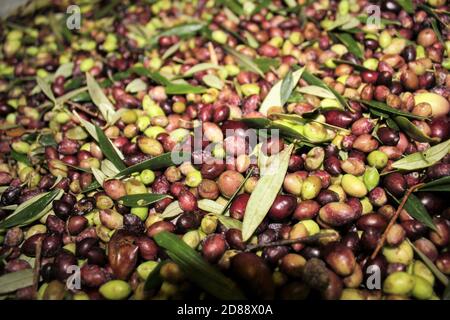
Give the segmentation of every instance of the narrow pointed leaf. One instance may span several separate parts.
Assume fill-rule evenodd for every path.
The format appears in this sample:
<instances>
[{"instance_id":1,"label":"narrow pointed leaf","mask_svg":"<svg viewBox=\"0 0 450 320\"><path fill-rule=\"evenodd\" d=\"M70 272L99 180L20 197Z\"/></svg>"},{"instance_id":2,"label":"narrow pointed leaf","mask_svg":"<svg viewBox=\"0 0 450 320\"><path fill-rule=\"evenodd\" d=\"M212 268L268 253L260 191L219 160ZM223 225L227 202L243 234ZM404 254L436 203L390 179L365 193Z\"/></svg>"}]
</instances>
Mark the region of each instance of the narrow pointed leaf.
<instances>
[{"instance_id":1,"label":"narrow pointed leaf","mask_svg":"<svg viewBox=\"0 0 450 320\"><path fill-rule=\"evenodd\" d=\"M127 92L134 93L147 90L148 86L147 85L142 79L138 78L137 78L133 80L126 86L125 91Z\"/></svg>"},{"instance_id":2,"label":"narrow pointed leaf","mask_svg":"<svg viewBox=\"0 0 450 320\"><path fill-rule=\"evenodd\" d=\"M449 284L449 280L436 266L430 259L417 248L414 245L408 238L407 240L414 250L424 263L433 273L436 277L444 286L448 286Z\"/></svg>"},{"instance_id":3,"label":"narrow pointed leaf","mask_svg":"<svg viewBox=\"0 0 450 320\"><path fill-rule=\"evenodd\" d=\"M446 141L429 148L428 150L421 152L417 152L409 155L399 160L395 161L391 166L396 169L409 170L413 170L422 169L433 165L437 163L449 153L450 149L450 139Z\"/></svg>"},{"instance_id":4,"label":"narrow pointed leaf","mask_svg":"<svg viewBox=\"0 0 450 320\"><path fill-rule=\"evenodd\" d=\"M144 289L147 291L149 290L158 289L162 284L164 280L161 276L160 273L161 267L169 261L165 260L160 262L159 262L157 266L153 269L147 278L144 285Z\"/></svg>"},{"instance_id":5,"label":"narrow pointed leaf","mask_svg":"<svg viewBox=\"0 0 450 320\"><path fill-rule=\"evenodd\" d=\"M184 212L181 208L178 201L173 201L166 207L162 214L160 214L160 217L164 219L176 217L177 216Z\"/></svg>"},{"instance_id":6,"label":"narrow pointed leaf","mask_svg":"<svg viewBox=\"0 0 450 320\"><path fill-rule=\"evenodd\" d=\"M263 72L258 66L251 58L246 55L241 53L230 47L226 45L223 45L224 49L230 54L235 57L238 63L245 68L260 75L260 76L264 76Z\"/></svg>"},{"instance_id":7,"label":"narrow pointed leaf","mask_svg":"<svg viewBox=\"0 0 450 320\"><path fill-rule=\"evenodd\" d=\"M292 71L289 70L285 77L282 81L280 89L280 96L281 106L283 106L289 98L293 90L296 85L293 78Z\"/></svg>"},{"instance_id":8,"label":"narrow pointed leaf","mask_svg":"<svg viewBox=\"0 0 450 320\"><path fill-rule=\"evenodd\" d=\"M98 139L99 146L102 151L102 152L106 157L108 159L115 165L117 169L122 170L124 170L126 167L122 160L124 158L122 154L113 144L101 129L97 126L95 126L96 132Z\"/></svg>"},{"instance_id":9,"label":"narrow pointed leaf","mask_svg":"<svg viewBox=\"0 0 450 320\"><path fill-rule=\"evenodd\" d=\"M208 74L204 76L203 76L202 80L208 87L215 88L219 90L221 90L222 89L224 85L223 81L216 76L212 74Z\"/></svg>"},{"instance_id":10,"label":"narrow pointed leaf","mask_svg":"<svg viewBox=\"0 0 450 320\"><path fill-rule=\"evenodd\" d=\"M88 73L86 73L86 78L88 90L91 98L94 103L99 109L104 118L109 124L113 124L112 119L116 111L115 110L113 105L104 93L102 89L95 79Z\"/></svg>"},{"instance_id":11,"label":"narrow pointed leaf","mask_svg":"<svg viewBox=\"0 0 450 320\"><path fill-rule=\"evenodd\" d=\"M364 55L362 50L351 34L345 33L334 33L334 34L342 44L343 44L348 48L349 52L353 54L360 59L364 59Z\"/></svg>"},{"instance_id":12,"label":"narrow pointed leaf","mask_svg":"<svg viewBox=\"0 0 450 320\"><path fill-rule=\"evenodd\" d=\"M284 105L283 100L281 93L281 88L284 80L280 80L273 86L265 98L261 105L259 110L262 114L267 115L268 110L272 107L277 106L275 107L280 107ZM294 88L302 76L304 72L304 68L302 68L292 73L292 82L290 87ZM286 99L284 102L288 100Z\"/></svg>"},{"instance_id":13,"label":"narrow pointed leaf","mask_svg":"<svg viewBox=\"0 0 450 320\"><path fill-rule=\"evenodd\" d=\"M307 94L323 98L334 99L336 99L335 98L334 94L330 91L321 87L314 85L309 85L311 86L302 87L298 88L297 91L304 94Z\"/></svg>"},{"instance_id":14,"label":"narrow pointed leaf","mask_svg":"<svg viewBox=\"0 0 450 320\"><path fill-rule=\"evenodd\" d=\"M51 208L51 202L56 198L62 194L62 189L57 189L52 191L40 194L32 198L18 206L14 212L4 220L0 222L0 229L4 229L9 228L16 226L20 226L28 224L38 219L45 215Z\"/></svg>"},{"instance_id":15,"label":"narrow pointed leaf","mask_svg":"<svg viewBox=\"0 0 450 320\"><path fill-rule=\"evenodd\" d=\"M448 177L443 177L439 179L426 183L421 189L420 187L420 191L433 191L440 192L438 191L445 192L450 192L450 176L446 176Z\"/></svg>"},{"instance_id":16,"label":"narrow pointed leaf","mask_svg":"<svg viewBox=\"0 0 450 320\"><path fill-rule=\"evenodd\" d=\"M411 216L428 227L434 230L436 230L436 228L433 221L431 217L424 206L418 198L413 194L411 194L405 203L404 208ZM400 203L400 201L394 198L397 203Z\"/></svg>"},{"instance_id":17,"label":"narrow pointed leaf","mask_svg":"<svg viewBox=\"0 0 450 320\"><path fill-rule=\"evenodd\" d=\"M254 191L252 192L245 211L242 234L243 240L246 241L251 237L261 222L262 222L273 203L283 183L286 173L291 153L293 149L293 145L291 145L279 153L269 158L270 164L260 178L257 183Z\"/></svg>"},{"instance_id":18,"label":"narrow pointed leaf","mask_svg":"<svg viewBox=\"0 0 450 320\"><path fill-rule=\"evenodd\" d=\"M181 84L170 83L172 84L168 84L165 88L166 94L173 95L188 94L192 93L197 94L203 93L207 91L207 88L206 88L202 86L192 86L194 85L179 83Z\"/></svg>"},{"instance_id":19,"label":"narrow pointed leaf","mask_svg":"<svg viewBox=\"0 0 450 320\"><path fill-rule=\"evenodd\" d=\"M225 206L213 200L207 199L202 199L198 201L198 207L202 210L207 212L210 213L222 214L223 210L224 210Z\"/></svg>"},{"instance_id":20,"label":"narrow pointed leaf","mask_svg":"<svg viewBox=\"0 0 450 320\"><path fill-rule=\"evenodd\" d=\"M171 196L163 194L150 194L146 193L148 194L137 194L124 196L119 199L120 203L128 207L140 207L147 206L160 200L166 198L171 197Z\"/></svg>"},{"instance_id":21,"label":"narrow pointed leaf","mask_svg":"<svg viewBox=\"0 0 450 320\"><path fill-rule=\"evenodd\" d=\"M166 232L161 232L154 236L154 239L160 247L164 248L171 259L178 264L185 274L190 280L210 294L219 299L224 300L242 300L246 298L234 282L225 276L219 271L208 263L195 251L174 234Z\"/></svg>"},{"instance_id":22,"label":"narrow pointed leaf","mask_svg":"<svg viewBox=\"0 0 450 320\"><path fill-rule=\"evenodd\" d=\"M171 56L175 53L177 52L181 45L181 42L177 42L166 50L163 55L162 58L164 60L168 59Z\"/></svg>"},{"instance_id":23,"label":"narrow pointed leaf","mask_svg":"<svg viewBox=\"0 0 450 320\"><path fill-rule=\"evenodd\" d=\"M419 142L422 142L435 143L440 141L440 139L435 137L433 138L428 136L409 120L406 117L402 116L396 116L394 119L398 126L410 137L415 140Z\"/></svg>"},{"instance_id":24,"label":"narrow pointed leaf","mask_svg":"<svg viewBox=\"0 0 450 320\"><path fill-rule=\"evenodd\" d=\"M414 6L412 0L398 0L396 1L406 12L411 14L414 13Z\"/></svg>"},{"instance_id":25,"label":"narrow pointed leaf","mask_svg":"<svg viewBox=\"0 0 450 320\"><path fill-rule=\"evenodd\" d=\"M44 94L55 104L56 104L56 99L53 93L50 85L44 79L40 77L36 77L36 80L37 84Z\"/></svg>"},{"instance_id":26,"label":"narrow pointed leaf","mask_svg":"<svg viewBox=\"0 0 450 320\"><path fill-rule=\"evenodd\" d=\"M303 73L302 77L307 83L311 85L315 85L323 88L327 90L332 92L335 97L343 107L348 105L346 99L340 94L335 90L327 85L320 79L309 72L305 70Z\"/></svg>"},{"instance_id":27,"label":"narrow pointed leaf","mask_svg":"<svg viewBox=\"0 0 450 320\"><path fill-rule=\"evenodd\" d=\"M10 293L23 288L31 286L33 283L34 275L32 269L25 269L18 271L9 273L4 275L0 277L0 294Z\"/></svg>"},{"instance_id":28,"label":"narrow pointed leaf","mask_svg":"<svg viewBox=\"0 0 450 320\"><path fill-rule=\"evenodd\" d=\"M376 101L360 100L356 100L359 102L364 104L370 108L373 108L386 113L394 115L403 116L407 118L422 120L426 119L426 118L422 116L418 116L408 112L404 112L400 110L390 107L386 104L382 102Z\"/></svg>"},{"instance_id":29,"label":"narrow pointed leaf","mask_svg":"<svg viewBox=\"0 0 450 320\"><path fill-rule=\"evenodd\" d=\"M193 76L195 73L200 72L211 69L220 69L220 66L217 65L212 63L201 63L196 65L195 65L189 69L185 72L183 74L181 77L185 78Z\"/></svg>"}]
</instances>

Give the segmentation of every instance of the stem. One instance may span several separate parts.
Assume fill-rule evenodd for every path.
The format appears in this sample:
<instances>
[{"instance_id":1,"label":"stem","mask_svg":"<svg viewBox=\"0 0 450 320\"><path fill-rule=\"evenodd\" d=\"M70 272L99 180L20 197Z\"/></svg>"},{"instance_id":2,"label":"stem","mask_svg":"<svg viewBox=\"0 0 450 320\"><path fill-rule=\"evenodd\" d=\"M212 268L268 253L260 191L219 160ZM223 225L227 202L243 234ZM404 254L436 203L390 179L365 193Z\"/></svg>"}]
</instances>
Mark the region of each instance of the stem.
<instances>
[{"instance_id":1,"label":"stem","mask_svg":"<svg viewBox=\"0 0 450 320\"><path fill-rule=\"evenodd\" d=\"M36 255L34 268L33 283L33 289L35 297L36 298L37 298L40 273L41 254L42 250L42 240L40 241L38 241L36 248Z\"/></svg>"},{"instance_id":2,"label":"stem","mask_svg":"<svg viewBox=\"0 0 450 320\"><path fill-rule=\"evenodd\" d=\"M326 238L337 238L338 236L336 233L332 232L327 232L325 233L321 233L310 236L293 239L286 239L272 242L263 244L249 245L247 247L245 251L250 252L248 251L253 251L261 249L266 247L279 246L290 245L298 243L310 244L314 244L318 242L320 240Z\"/></svg>"},{"instance_id":3,"label":"stem","mask_svg":"<svg viewBox=\"0 0 450 320\"><path fill-rule=\"evenodd\" d=\"M372 261L377 256L382 247L383 247L387 237L387 235L391 228L394 224L398 218L398 217L404 206L410 194L425 184L421 183L416 185L415 185L408 189L403 198L395 213L391 219L375 249L371 256Z\"/></svg>"}]
</instances>

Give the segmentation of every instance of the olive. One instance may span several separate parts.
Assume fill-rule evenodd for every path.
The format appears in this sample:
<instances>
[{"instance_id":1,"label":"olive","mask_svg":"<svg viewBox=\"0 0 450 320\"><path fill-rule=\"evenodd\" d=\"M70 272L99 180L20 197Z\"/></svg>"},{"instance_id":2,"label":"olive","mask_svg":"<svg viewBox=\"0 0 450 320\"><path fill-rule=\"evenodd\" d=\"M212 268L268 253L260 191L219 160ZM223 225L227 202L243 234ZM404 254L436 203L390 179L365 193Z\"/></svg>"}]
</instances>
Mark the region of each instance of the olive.
<instances>
[{"instance_id":1,"label":"olive","mask_svg":"<svg viewBox=\"0 0 450 320\"><path fill-rule=\"evenodd\" d=\"M340 226L344 225L353 221L357 218L357 214L355 212L352 207L347 204L338 202L330 202L321 208L319 212L319 216L322 221L332 226Z\"/></svg>"},{"instance_id":2,"label":"olive","mask_svg":"<svg viewBox=\"0 0 450 320\"><path fill-rule=\"evenodd\" d=\"M75 250L77 257L83 258L87 258L87 255L90 250L98 245L98 239L96 238L90 238L88 237L76 243L76 250Z\"/></svg>"},{"instance_id":3,"label":"olive","mask_svg":"<svg viewBox=\"0 0 450 320\"><path fill-rule=\"evenodd\" d=\"M52 203L52 207L54 212L56 216L63 220L66 220L69 216L71 213L73 206L61 200L54 200Z\"/></svg>"},{"instance_id":4,"label":"olive","mask_svg":"<svg viewBox=\"0 0 450 320\"><path fill-rule=\"evenodd\" d=\"M359 229L364 231L370 228L379 229L377 230L383 231L386 227L388 223L388 222L384 216L376 213L369 213L364 215L363 215L357 220L356 225Z\"/></svg>"},{"instance_id":5,"label":"olive","mask_svg":"<svg viewBox=\"0 0 450 320\"><path fill-rule=\"evenodd\" d=\"M312 219L318 214L320 207L319 203L317 201L311 200L306 200L301 202L297 205L297 207L293 215L294 218L298 220L303 220Z\"/></svg>"},{"instance_id":6,"label":"olive","mask_svg":"<svg viewBox=\"0 0 450 320\"><path fill-rule=\"evenodd\" d=\"M400 138L399 133L388 127L382 127L377 130L377 135L381 142L385 145L392 146L396 146L399 141Z\"/></svg>"},{"instance_id":7,"label":"olive","mask_svg":"<svg viewBox=\"0 0 450 320\"><path fill-rule=\"evenodd\" d=\"M230 247L234 249L240 250L244 250L246 246L242 239L242 234L241 230L232 228L231 228L226 231L225 236L227 242Z\"/></svg>"},{"instance_id":8,"label":"olive","mask_svg":"<svg viewBox=\"0 0 450 320\"><path fill-rule=\"evenodd\" d=\"M177 231L181 233L185 233L190 230L197 229L200 225L200 219L197 213L184 213L178 217L176 224L177 230Z\"/></svg>"},{"instance_id":9,"label":"olive","mask_svg":"<svg viewBox=\"0 0 450 320\"><path fill-rule=\"evenodd\" d=\"M395 196L397 197L401 197L405 192L407 187L406 185L406 181L403 175L397 172L395 172L387 175L383 180L383 184L386 189Z\"/></svg>"},{"instance_id":10,"label":"olive","mask_svg":"<svg viewBox=\"0 0 450 320\"><path fill-rule=\"evenodd\" d=\"M230 216L235 219L240 220L242 220L244 216L246 207L250 197L250 195L246 193L242 193L244 194L237 195L232 202L231 206L230 207Z\"/></svg>"},{"instance_id":11,"label":"olive","mask_svg":"<svg viewBox=\"0 0 450 320\"><path fill-rule=\"evenodd\" d=\"M336 273L341 276L348 276L352 273L354 269L356 264L356 260L354 255L352 251L346 246L342 244L338 243L333 243L326 248L325 253L325 260L332 269Z\"/></svg>"},{"instance_id":12,"label":"olive","mask_svg":"<svg viewBox=\"0 0 450 320\"><path fill-rule=\"evenodd\" d=\"M52 257L56 255L58 253L62 246L62 242L61 235L53 234L55 235L48 235L43 239L42 244L42 255L45 257Z\"/></svg>"},{"instance_id":13,"label":"olive","mask_svg":"<svg viewBox=\"0 0 450 320\"><path fill-rule=\"evenodd\" d=\"M219 234L212 234L205 239L202 244L202 254L205 259L206 260L211 263L216 263L221 257L224 253L227 248L227 244L223 235Z\"/></svg>"},{"instance_id":14,"label":"olive","mask_svg":"<svg viewBox=\"0 0 450 320\"><path fill-rule=\"evenodd\" d=\"M272 220L279 221L284 219L290 216L293 212L296 207L297 203L296 197L289 195L277 195L270 209L269 210L268 215Z\"/></svg>"},{"instance_id":15,"label":"olive","mask_svg":"<svg viewBox=\"0 0 450 320\"><path fill-rule=\"evenodd\" d=\"M328 203L333 202L338 202L339 200L339 196L336 192L329 190L321 190L316 199L322 207Z\"/></svg>"},{"instance_id":16,"label":"olive","mask_svg":"<svg viewBox=\"0 0 450 320\"><path fill-rule=\"evenodd\" d=\"M54 269L56 278L62 281L63 281L68 278L71 274L69 271L71 266L77 266L77 259L71 252L64 250L58 254L55 259L54 264Z\"/></svg>"}]
</instances>

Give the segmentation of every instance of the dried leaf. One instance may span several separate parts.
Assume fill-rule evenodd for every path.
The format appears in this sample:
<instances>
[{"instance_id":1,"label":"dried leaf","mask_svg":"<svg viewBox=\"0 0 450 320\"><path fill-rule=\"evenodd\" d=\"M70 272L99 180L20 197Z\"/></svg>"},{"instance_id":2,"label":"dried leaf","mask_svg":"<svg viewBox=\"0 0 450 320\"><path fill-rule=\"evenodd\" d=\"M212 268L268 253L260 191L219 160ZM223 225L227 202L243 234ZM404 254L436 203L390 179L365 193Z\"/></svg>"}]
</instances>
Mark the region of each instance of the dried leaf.
<instances>
[{"instance_id":1,"label":"dried leaf","mask_svg":"<svg viewBox=\"0 0 450 320\"><path fill-rule=\"evenodd\" d=\"M224 85L223 81L216 76L212 74L208 74L204 76L203 75L202 81L209 87L215 88L220 90L222 89Z\"/></svg>"},{"instance_id":2,"label":"dried leaf","mask_svg":"<svg viewBox=\"0 0 450 320\"><path fill-rule=\"evenodd\" d=\"M23 288L31 286L33 283L34 275L32 269L25 269L18 271L9 273L4 275L0 277L0 294L10 293Z\"/></svg>"},{"instance_id":3,"label":"dried leaf","mask_svg":"<svg viewBox=\"0 0 450 320\"><path fill-rule=\"evenodd\" d=\"M146 91L148 87L146 83L141 79L139 78L137 78L133 80L126 86L125 91L128 92L132 93L136 93L140 91Z\"/></svg>"},{"instance_id":4,"label":"dried leaf","mask_svg":"<svg viewBox=\"0 0 450 320\"><path fill-rule=\"evenodd\" d=\"M161 215L160 213L160 217L164 219L176 217L177 216L184 212L181 208L178 201L173 201L175 202L171 202L165 209Z\"/></svg>"},{"instance_id":5,"label":"dried leaf","mask_svg":"<svg viewBox=\"0 0 450 320\"><path fill-rule=\"evenodd\" d=\"M279 153L270 157L270 163L266 169L265 169L257 183L255 189L251 194L250 198L245 211L242 234L243 240L246 241L252 236L254 232L265 217L277 195L283 183L289 162L290 156L294 146L291 143L291 145Z\"/></svg>"}]
</instances>

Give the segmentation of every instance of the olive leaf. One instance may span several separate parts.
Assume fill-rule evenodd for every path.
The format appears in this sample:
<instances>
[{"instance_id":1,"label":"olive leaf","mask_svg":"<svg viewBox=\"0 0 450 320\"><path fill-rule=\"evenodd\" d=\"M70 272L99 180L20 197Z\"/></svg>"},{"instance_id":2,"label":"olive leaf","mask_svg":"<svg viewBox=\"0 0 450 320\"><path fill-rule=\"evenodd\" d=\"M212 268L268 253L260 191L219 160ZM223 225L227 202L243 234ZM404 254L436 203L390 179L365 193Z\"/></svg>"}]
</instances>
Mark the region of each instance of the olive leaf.
<instances>
[{"instance_id":1,"label":"olive leaf","mask_svg":"<svg viewBox=\"0 0 450 320\"><path fill-rule=\"evenodd\" d=\"M106 157L108 159L115 165L117 169L122 170L126 168L126 167L122 160L124 157L123 155L118 148L114 146L114 145L110 140L105 134L103 130L97 126L95 126L95 128L98 139L99 146L102 151L102 152Z\"/></svg>"},{"instance_id":2,"label":"olive leaf","mask_svg":"<svg viewBox=\"0 0 450 320\"><path fill-rule=\"evenodd\" d=\"M293 77L292 72L290 69L284 78L281 83L280 90L280 95L281 107L285 104L293 90L296 85L296 82L294 85L294 81Z\"/></svg>"},{"instance_id":3,"label":"olive leaf","mask_svg":"<svg viewBox=\"0 0 450 320\"><path fill-rule=\"evenodd\" d=\"M110 160L106 159L103 159L101 163L101 171L109 178L115 177L120 171L117 168Z\"/></svg>"},{"instance_id":4,"label":"olive leaf","mask_svg":"<svg viewBox=\"0 0 450 320\"><path fill-rule=\"evenodd\" d=\"M135 66L126 71L126 73L123 78L127 78L132 74L136 74L140 76L146 77L157 83L161 85L169 85L171 82L165 77L158 72L154 71L151 71L141 66ZM112 77L116 80L122 80L120 79L116 79L116 77Z\"/></svg>"},{"instance_id":5,"label":"olive leaf","mask_svg":"<svg viewBox=\"0 0 450 320\"><path fill-rule=\"evenodd\" d=\"M377 101L359 100L355 100L369 107L369 109L373 108L380 111L390 114L394 115L403 116L407 118L422 120L426 119L426 117L415 115L411 113L407 112L404 112L400 110L393 108L382 102Z\"/></svg>"},{"instance_id":6,"label":"olive leaf","mask_svg":"<svg viewBox=\"0 0 450 320\"><path fill-rule=\"evenodd\" d=\"M438 138L433 138L428 136L409 120L406 117L402 116L396 116L394 119L398 126L410 137L415 140L419 142L424 142L433 143L438 142L441 140Z\"/></svg>"},{"instance_id":7,"label":"olive leaf","mask_svg":"<svg viewBox=\"0 0 450 320\"><path fill-rule=\"evenodd\" d=\"M289 97L282 96L282 89L283 83L287 84L284 79L277 82L271 89L260 106L259 110L262 114L267 115L268 110L272 107L276 106L277 107L282 107L287 100ZM305 70L306 69L302 68L291 74L292 78L289 85L285 90L290 94L297 84Z\"/></svg>"},{"instance_id":8,"label":"olive leaf","mask_svg":"<svg viewBox=\"0 0 450 320\"><path fill-rule=\"evenodd\" d=\"M202 210L207 212L210 213L222 214L222 213L224 210L225 206L213 200L207 199L202 199L198 201L198 207Z\"/></svg>"},{"instance_id":9,"label":"olive leaf","mask_svg":"<svg viewBox=\"0 0 450 320\"><path fill-rule=\"evenodd\" d=\"M401 22L396 20L393 20L382 18L381 17L380 21L382 24L387 25L393 24L394 25L401 25ZM358 18L357 19L362 22L362 23L367 24L369 17L370 16L364 15L360 15L356 17Z\"/></svg>"},{"instance_id":10,"label":"olive leaf","mask_svg":"<svg viewBox=\"0 0 450 320\"><path fill-rule=\"evenodd\" d=\"M427 210L422 203L414 194L409 194L408 198L403 207L408 213L410 215L414 218L428 227L434 230L436 230L436 228L432 219ZM396 202L400 204L400 201L394 197L393 197Z\"/></svg>"},{"instance_id":11,"label":"olive leaf","mask_svg":"<svg viewBox=\"0 0 450 320\"><path fill-rule=\"evenodd\" d=\"M246 298L234 282L225 276L215 268L206 262L195 250L190 247L174 234L163 231L154 236L154 239L159 246L165 249L168 255L174 262L178 264L188 278L197 285L216 298L223 300L242 300Z\"/></svg>"},{"instance_id":12,"label":"olive leaf","mask_svg":"<svg viewBox=\"0 0 450 320\"><path fill-rule=\"evenodd\" d=\"M165 88L166 95L167 94L172 95L191 94L189 93L198 94L203 93L207 91L206 87L200 86L195 86L188 84L181 83L177 84L173 83L169 83Z\"/></svg>"},{"instance_id":13,"label":"olive leaf","mask_svg":"<svg viewBox=\"0 0 450 320\"><path fill-rule=\"evenodd\" d=\"M448 286L449 284L449 280L436 266L430 259L415 246L414 245L409 239L406 239L416 253L421 259L424 263L433 273L436 277L444 286Z\"/></svg>"},{"instance_id":14,"label":"olive leaf","mask_svg":"<svg viewBox=\"0 0 450 320\"><path fill-rule=\"evenodd\" d=\"M65 78L72 76L74 64L73 62L70 62L60 65L58 68L52 76L51 82L52 82L57 78L61 76L62 76Z\"/></svg>"},{"instance_id":15,"label":"olive leaf","mask_svg":"<svg viewBox=\"0 0 450 320\"><path fill-rule=\"evenodd\" d=\"M227 45L222 46L230 55L234 56L239 64L250 71L254 72L258 74L263 77L264 75L263 71L262 71L256 63L248 56L239 52Z\"/></svg>"},{"instance_id":16,"label":"olive leaf","mask_svg":"<svg viewBox=\"0 0 450 320\"><path fill-rule=\"evenodd\" d=\"M31 163L26 154L22 154L17 152L13 150L11 150L10 154L12 158L18 162L21 162L29 166Z\"/></svg>"},{"instance_id":17,"label":"olive leaf","mask_svg":"<svg viewBox=\"0 0 450 320\"><path fill-rule=\"evenodd\" d=\"M392 163L392 167L396 169L407 170L413 170L422 169L433 165L439 161L443 158L449 153L450 149L450 139L446 141L433 146L426 150L421 152L418 152L408 155L405 157Z\"/></svg>"},{"instance_id":18,"label":"olive leaf","mask_svg":"<svg viewBox=\"0 0 450 320\"><path fill-rule=\"evenodd\" d=\"M221 67L213 63L201 63L196 65L195 65L189 69L180 76L174 78L185 78L192 77L195 73L200 72L211 69L220 69Z\"/></svg>"},{"instance_id":19,"label":"olive leaf","mask_svg":"<svg viewBox=\"0 0 450 320\"><path fill-rule=\"evenodd\" d=\"M105 120L108 124L114 124L114 122L118 120L119 117L117 115L113 105L104 93L102 89L96 80L88 73L86 73L86 80L89 94L91 98L94 103L99 109Z\"/></svg>"},{"instance_id":20,"label":"olive leaf","mask_svg":"<svg viewBox=\"0 0 450 320\"><path fill-rule=\"evenodd\" d=\"M124 196L119 199L119 202L123 205L129 207L142 207L147 206L160 200L166 198L171 198L171 196L163 194L151 194L145 193L147 194L136 194Z\"/></svg>"},{"instance_id":21,"label":"olive leaf","mask_svg":"<svg viewBox=\"0 0 450 320\"><path fill-rule=\"evenodd\" d=\"M168 262L168 260L164 260L159 262L157 266L153 269L145 281L144 288L147 291L159 288L163 282L165 280L161 277L160 272L162 266Z\"/></svg>"},{"instance_id":22,"label":"olive leaf","mask_svg":"<svg viewBox=\"0 0 450 320\"><path fill-rule=\"evenodd\" d=\"M242 222L238 220L231 217L219 214L214 213L210 213L217 217L220 223L224 226L229 229L235 229L242 230Z\"/></svg>"},{"instance_id":23,"label":"olive leaf","mask_svg":"<svg viewBox=\"0 0 450 320\"><path fill-rule=\"evenodd\" d=\"M333 59L333 62L336 64L345 64L351 66L356 70L361 71L365 71L370 70L361 65L353 63L353 62L341 59Z\"/></svg>"},{"instance_id":24,"label":"olive leaf","mask_svg":"<svg viewBox=\"0 0 450 320\"><path fill-rule=\"evenodd\" d=\"M321 87L314 85L308 85L310 86L301 87L296 90L299 92L305 94L307 94L323 98L334 99L336 99L335 98L334 94L330 91Z\"/></svg>"},{"instance_id":25,"label":"olive leaf","mask_svg":"<svg viewBox=\"0 0 450 320\"><path fill-rule=\"evenodd\" d=\"M230 202L225 206L215 201L208 199L203 199L198 202L198 207L202 210L207 212L213 215L218 218L219 222L227 228L232 228L242 230L242 222L238 220L228 216L229 212L228 211L228 205Z\"/></svg>"},{"instance_id":26,"label":"olive leaf","mask_svg":"<svg viewBox=\"0 0 450 320\"><path fill-rule=\"evenodd\" d=\"M91 169L92 173L94 176L99 185L101 186L103 185L105 180L108 178L100 169L93 167Z\"/></svg>"},{"instance_id":27,"label":"olive leaf","mask_svg":"<svg viewBox=\"0 0 450 320\"><path fill-rule=\"evenodd\" d=\"M219 0L217 4L216 2L216 5L220 5L221 4L225 6L235 14L238 16L239 16L244 14L244 10L242 6L238 1L234 0Z\"/></svg>"},{"instance_id":28,"label":"olive leaf","mask_svg":"<svg viewBox=\"0 0 450 320\"><path fill-rule=\"evenodd\" d=\"M0 230L2 230L16 226L24 226L29 224L45 215L51 208L51 204L53 200L61 197L63 193L63 189L58 189L39 194L24 202L17 207L13 213L0 222Z\"/></svg>"},{"instance_id":29,"label":"olive leaf","mask_svg":"<svg viewBox=\"0 0 450 320\"><path fill-rule=\"evenodd\" d=\"M407 13L411 14L414 13L414 6L412 0L398 0L396 1Z\"/></svg>"},{"instance_id":30,"label":"olive leaf","mask_svg":"<svg viewBox=\"0 0 450 320\"><path fill-rule=\"evenodd\" d=\"M271 68L278 68L280 64L281 64L279 60L273 58L261 57L262 58L257 58L253 60L256 65L258 66L261 71L265 73L271 70Z\"/></svg>"},{"instance_id":31,"label":"olive leaf","mask_svg":"<svg viewBox=\"0 0 450 320\"><path fill-rule=\"evenodd\" d=\"M18 271L8 273L0 277L0 294L4 294L16 291L16 290L31 286L33 284L34 276L32 269L25 269Z\"/></svg>"},{"instance_id":32,"label":"olive leaf","mask_svg":"<svg viewBox=\"0 0 450 320\"><path fill-rule=\"evenodd\" d=\"M181 42L176 42L176 43L168 48L164 53L162 57L162 60L166 60L178 51L181 45Z\"/></svg>"},{"instance_id":33,"label":"olive leaf","mask_svg":"<svg viewBox=\"0 0 450 320\"><path fill-rule=\"evenodd\" d=\"M208 74L204 76L203 76L202 80L208 87L215 88L219 90L221 90L222 89L224 85L223 81L216 76L212 74Z\"/></svg>"},{"instance_id":34,"label":"olive leaf","mask_svg":"<svg viewBox=\"0 0 450 320\"><path fill-rule=\"evenodd\" d=\"M283 183L287 170L291 153L293 149L294 145L291 144L281 152L270 157L269 160L270 164L264 170L261 174L261 178L259 179L253 192L252 192L246 208L243 222L242 235L244 241L247 241L253 234L266 215L273 203Z\"/></svg>"},{"instance_id":35,"label":"olive leaf","mask_svg":"<svg viewBox=\"0 0 450 320\"><path fill-rule=\"evenodd\" d=\"M348 104L345 98L335 90L327 85L326 83L306 70L303 73L302 77L308 84L318 86L323 88L331 92L332 92L335 97L336 100L344 107L344 106L348 106Z\"/></svg>"},{"instance_id":36,"label":"olive leaf","mask_svg":"<svg viewBox=\"0 0 450 320\"><path fill-rule=\"evenodd\" d=\"M166 30L162 32L155 36L153 36L149 42L152 47L157 45L160 38L162 37L175 35L179 37L184 37L195 34L197 32L203 29L206 26L202 23L188 23L190 24L178 25L176 26Z\"/></svg>"},{"instance_id":37,"label":"olive leaf","mask_svg":"<svg viewBox=\"0 0 450 320\"><path fill-rule=\"evenodd\" d=\"M138 78L137 78L128 83L128 84L125 89L126 92L134 93L147 90L147 85L142 79Z\"/></svg>"},{"instance_id":38,"label":"olive leaf","mask_svg":"<svg viewBox=\"0 0 450 320\"><path fill-rule=\"evenodd\" d=\"M181 208L178 201L174 201L170 203L160 215L160 217L164 219L176 217L177 216L184 212Z\"/></svg>"},{"instance_id":39,"label":"olive leaf","mask_svg":"<svg viewBox=\"0 0 450 320\"><path fill-rule=\"evenodd\" d=\"M239 193L247 181L251 176L254 168L250 168L252 169L249 171L244 179L236 190L233 194L228 200L222 211L220 212L219 213L223 215L228 209L231 205L234 199Z\"/></svg>"},{"instance_id":40,"label":"olive leaf","mask_svg":"<svg viewBox=\"0 0 450 320\"><path fill-rule=\"evenodd\" d=\"M53 93L50 85L42 78L38 76L37 75L36 80L38 86L47 97L56 105L57 103L56 99Z\"/></svg>"},{"instance_id":41,"label":"olive leaf","mask_svg":"<svg viewBox=\"0 0 450 320\"><path fill-rule=\"evenodd\" d=\"M439 179L426 183L421 189L420 187L420 191L424 191L443 192L450 192L450 178L448 175L447 177L443 177Z\"/></svg>"},{"instance_id":42,"label":"olive leaf","mask_svg":"<svg viewBox=\"0 0 450 320\"><path fill-rule=\"evenodd\" d=\"M345 45L349 52L353 54L360 59L364 59L364 55L363 51L359 45L354 39L351 34L345 33L333 33L333 34L341 43ZM358 23L359 23L359 21L355 19Z\"/></svg>"}]
</instances>

